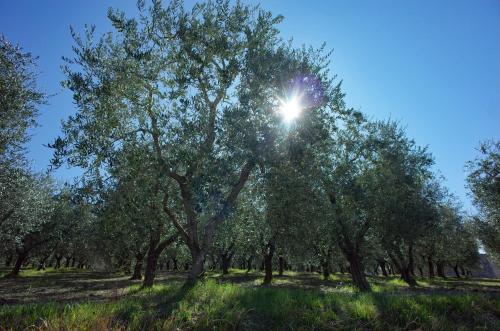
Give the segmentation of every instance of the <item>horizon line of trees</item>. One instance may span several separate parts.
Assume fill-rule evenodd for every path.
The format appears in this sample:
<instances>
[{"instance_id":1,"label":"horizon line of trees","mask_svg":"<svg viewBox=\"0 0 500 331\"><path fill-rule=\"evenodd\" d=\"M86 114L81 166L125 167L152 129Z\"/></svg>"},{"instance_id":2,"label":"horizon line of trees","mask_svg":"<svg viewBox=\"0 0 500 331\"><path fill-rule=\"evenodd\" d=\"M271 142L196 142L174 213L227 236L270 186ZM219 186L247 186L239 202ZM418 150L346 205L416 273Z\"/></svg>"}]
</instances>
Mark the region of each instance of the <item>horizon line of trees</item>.
<instances>
[{"instance_id":1,"label":"horizon line of trees","mask_svg":"<svg viewBox=\"0 0 500 331\"><path fill-rule=\"evenodd\" d=\"M467 164L469 186L480 213L473 217L466 215L454 196L447 191L440 176L433 169L433 158L427 149L417 145L397 122L371 120L361 113L346 106L340 80L330 73L330 51L305 47L297 48L280 37L277 25L283 18L259 8L223 0L196 4L188 11L179 0L164 6L160 1L138 2L139 18L127 18L122 11L109 9L108 16L115 30L98 37L91 26L81 35L72 30L75 42L73 58L65 58L65 87L72 91L77 112L63 122L62 135L49 145L54 149L53 167L65 164L84 168L85 174L74 185L56 185L49 174L37 174L29 169L22 146L29 138L26 130L36 123L37 107L48 99L36 86L36 58L0 38L0 101L2 125L0 129L0 253L6 266L13 266L8 278L17 276L22 266L100 268L130 273L132 279L142 279L145 287L152 286L158 269L187 270L187 283L197 282L207 270L220 269L225 275L231 266L264 270L264 284L272 281L274 270L318 271L327 279L332 272L350 272L354 285L361 291L371 290L366 274L398 275L411 286L416 286L416 277L446 277L445 267L453 268L456 277L467 276L479 261L479 242L496 259L500 253L500 142L482 144L479 158ZM282 121L280 101L300 98L301 115L292 122Z\"/></svg>"}]
</instances>

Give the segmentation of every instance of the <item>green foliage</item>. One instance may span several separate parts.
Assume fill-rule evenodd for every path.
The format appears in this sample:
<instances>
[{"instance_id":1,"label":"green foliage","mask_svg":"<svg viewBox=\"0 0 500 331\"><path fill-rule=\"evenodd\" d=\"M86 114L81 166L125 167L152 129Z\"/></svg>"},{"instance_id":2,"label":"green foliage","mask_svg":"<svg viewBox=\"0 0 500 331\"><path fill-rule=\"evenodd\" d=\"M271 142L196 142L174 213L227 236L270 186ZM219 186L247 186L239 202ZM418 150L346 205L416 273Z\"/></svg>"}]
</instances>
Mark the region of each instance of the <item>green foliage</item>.
<instances>
[{"instance_id":1,"label":"green foliage","mask_svg":"<svg viewBox=\"0 0 500 331\"><path fill-rule=\"evenodd\" d=\"M37 74L36 69L36 59L29 53L24 53L20 47L12 44L2 35L0 35L0 165L2 170L7 162L19 162L25 144L29 139L27 130L36 125L36 117L38 113L38 107L45 102L46 96L37 88L36 83Z\"/></svg>"},{"instance_id":2,"label":"green foliage","mask_svg":"<svg viewBox=\"0 0 500 331\"><path fill-rule=\"evenodd\" d=\"M477 231L482 242L486 249L500 261L500 141L495 142L488 142L482 143L479 149L480 155L474 160L467 163L468 178L467 176L468 185L474 199L474 203L478 207L480 214L476 221Z\"/></svg>"}]
</instances>

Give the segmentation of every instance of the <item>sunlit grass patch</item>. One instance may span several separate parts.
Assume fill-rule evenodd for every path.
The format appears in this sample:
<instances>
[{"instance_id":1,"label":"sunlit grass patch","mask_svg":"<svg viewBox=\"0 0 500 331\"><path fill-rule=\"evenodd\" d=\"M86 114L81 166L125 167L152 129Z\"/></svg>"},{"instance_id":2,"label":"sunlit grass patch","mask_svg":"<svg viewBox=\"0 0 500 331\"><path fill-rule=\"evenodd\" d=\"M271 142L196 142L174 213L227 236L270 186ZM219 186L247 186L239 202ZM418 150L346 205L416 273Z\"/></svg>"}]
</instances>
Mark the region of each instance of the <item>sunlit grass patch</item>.
<instances>
[{"instance_id":1,"label":"sunlit grass patch","mask_svg":"<svg viewBox=\"0 0 500 331\"><path fill-rule=\"evenodd\" d=\"M51 303L0 306L0 329L79 330L280 330L286 329L299 330L372 329L376 330L399 329L446 330L465 330L480 327L484 329L500 329L500 294L490 293L432 292L408 291L407 286L395 277L384 283L384 279L372 279L373 293L361 293L340 275L338 280L317 282L316 275L307 273L294 276L276 277L270 286L261 286L262 277L255 278L256 286L251 286L211 277L192 286L186 286L179 280L159 283L150 288L143 288L141 283L131 284L123 288L123 295L111 298L106 302L84 302L71 304ZM318 286L301 287L302 282L315 281Z\"/></svg>"}]
</instances>

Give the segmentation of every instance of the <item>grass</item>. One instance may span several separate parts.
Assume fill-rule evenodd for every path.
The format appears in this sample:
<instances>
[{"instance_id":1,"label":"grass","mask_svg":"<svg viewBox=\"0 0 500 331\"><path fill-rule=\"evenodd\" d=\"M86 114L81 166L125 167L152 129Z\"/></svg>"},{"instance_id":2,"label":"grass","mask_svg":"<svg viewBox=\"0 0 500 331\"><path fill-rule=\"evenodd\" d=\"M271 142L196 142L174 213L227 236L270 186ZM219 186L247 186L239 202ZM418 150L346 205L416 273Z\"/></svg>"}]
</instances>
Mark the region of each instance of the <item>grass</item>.
<instances>
[{"instance_id":1,"label":"grass","mask_svg":"<svg viewBox=\"0 0 500 331\"><path fill-rule=\"evenodd\" d=\"M500 292L488 291L477 293L466 291L432 291L438 284L429 284L422 281L424 291L408 291L397 278L384 282L372 278L374 292L366 294L355 291L348 283L343 286L324 286L308 287L300 277L311 277L312 281L320 280L317 274L294 274L279 278L270 286L254 285L257 280L244 278L245 282L237 283L238 277L248 277L245 273L237 271L228 275L210 274L208 279L190 288L183 287L181 280L162 282L150 289L141 289L139 284L128 285L123 296L101 302L86 301L75 303L64 303L50 302L6 305L0 306L0 329L11 330L194 330L357 330L469 330L473 329L500 330ZM335 275L329 283L344 282L344 275ZM500 284L488 281L481 281L485 283Z\"/></svg>"}]
</instances>

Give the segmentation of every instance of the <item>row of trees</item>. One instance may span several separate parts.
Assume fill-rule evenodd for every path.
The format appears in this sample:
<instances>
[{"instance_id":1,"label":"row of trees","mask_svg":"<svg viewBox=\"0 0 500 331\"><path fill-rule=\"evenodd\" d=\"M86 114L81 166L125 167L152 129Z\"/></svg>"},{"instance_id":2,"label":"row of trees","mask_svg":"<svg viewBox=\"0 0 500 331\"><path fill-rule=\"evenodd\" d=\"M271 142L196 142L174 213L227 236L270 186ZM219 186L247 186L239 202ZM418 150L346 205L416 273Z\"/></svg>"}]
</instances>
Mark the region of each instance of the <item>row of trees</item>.
<instances>
[{"instance_id":1,"label":"row of trees","mask_svg":"<svg viewBox=\"0 0 500 331\"><path fill-rule=\"evenodd\" d=\"M88 28L83 36L73 32L75 57L66 59L64 85L73 92L77 113L65 120L62 136L53 141L55 167L65 163L86 170L78 185L57 187L44 175L34 175L18 164L2 162L2 242L1 250L8 265L15 255L17 261L11 275L16 275L29 257L42 267L46 262L66 266L121 268L139 280L144 269L144 286L151 286L158 268L188 269L188 283L201 278L207 268L219 268L225 274L232 265L265 270L264 282L271 282L275 267L281 275L285 269L321 271L326 279L332 271L349 272L359 290L370 290L366 273L397 273L411 286L416 286L415 273L444 276L444 266L453 267L458 278L478 262L477 223L465 215L432 169L432 156L408 137L398 123L370 120L344 104L340 83L328 72L330 53L323 49L297 48L280 38L276 25L283 19L261 9L222 1L197 4L188 12L178 0L166 6L155 0L150 7L139 1L139 18L131 19L115 9L107 12L115 30L96 39L93 28ZM300 99L301 115L292 122L284 120L280 111L288 99ZM45 99L34 89L34 97L23 105L34 119L35 106ZM17 56L29 56L12 47ZM7 99L5 109L14 109Z\"/></svg>"}]
</instances>

